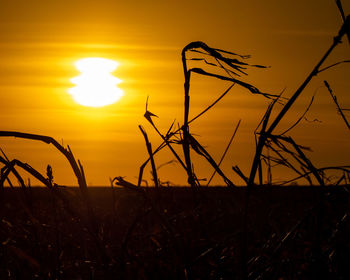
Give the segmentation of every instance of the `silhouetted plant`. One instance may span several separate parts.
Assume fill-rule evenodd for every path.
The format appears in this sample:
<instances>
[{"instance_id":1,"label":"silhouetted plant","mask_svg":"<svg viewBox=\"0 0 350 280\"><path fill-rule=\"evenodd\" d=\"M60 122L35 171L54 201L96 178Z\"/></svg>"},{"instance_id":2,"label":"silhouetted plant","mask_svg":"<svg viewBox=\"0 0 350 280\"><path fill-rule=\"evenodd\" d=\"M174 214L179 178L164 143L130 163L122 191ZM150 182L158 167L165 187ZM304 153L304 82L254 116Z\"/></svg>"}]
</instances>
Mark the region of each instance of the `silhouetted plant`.
<instances>
[{"instance_id":1,"label":"silhouetted plant","mask_svg":"<svg viewBox=\"0 0 350 280\"><path fill-rule=\"evenodd\" d=\"M66 157L77 179L79 188L81 192L83 200L87 210L88 216L86 217L81 217L85 222L86 226L94 241L103 263L107 264L109 258L98 234L99 230L99 226L91 202L87 186L83 167L79 160L77 162L68 144L67 148L65 148L54 139L51 137L41 135L9 131L0 131L0 137L13 137L43 142L47 144L51 144L61 153ZM6 158L0 157L0 162L5 163L5 170L1 172L0 186L2 186L4 181L8 179L9 172L12 172L20 182L22 187L26 188L23 180L14 168L15 165L19 166L37 179L49 188L52 188L52 169L48 165L47 172L47 178L29 165L18 160L17 159L10 161ZM74 211L69 206L65 197L60 195L57 193L60 199L69 207L70 211Z\"/></svg>"},{"instance_id":2,"label":"silhouetted plant","mask_svg":"<svg viewBox=\"0 0 350 280\"><path fill-rule=\"evenodd\" d=\"M337 100L337 98L334 94L330 86L327 81L324 81L324 83L328 90L333 100L336 105L338 113L340 114L345 123L348 128L349 129L350 129L350 125L343 111L350 111L350 109L348 109L340 108L340 106Z\"/></svg>"},{"instance_id":3,"label":"silhouetted plant","mask_svg":"<svg viewBox=\"0 0 350 280\"><path fill-rule=\"evenodd\" d=\"M335 36L333 42L324 55L311 72L306 79L302 84L287 102L277 116L272 122L270 126L266 130L259 132L259 139L257 144L256 151L252 166L250 171L249 182L249 186L254 185L255 176L258 169L261 164L261 155L266 142L282 119L289 110L311 80L315 76L320 72L320 68L324 62L331 53L335 47L341 43L342 38L350 28L350 16L347 16L345 20L336 37ZM319 177L316 171L312 171L315 177ZM319 183L321 184L322 180L318 178Z\"/></svg>"},{"instance_id":4,"label":"silhouetted plant","mask_svg":"<svg viewBox=\"0 0 350 280\"><path fill-rule=\"evenodd\" d=\"M148 97L146 103L146 112L144 116L164 141L152 154L153 156L167 145L181 165L187 171L188 181L191 186L200 186L200 181L195 174L190 154L190 148L194 151L205 158L215 170L214 172L219 174L228 186L234 185L221 170L219 166L221 162L218 165L208 152L189 131L189 124L205 114L210 109L222 99L232 88L236 84L248 89L252 94L258 94L270 99L277 99L277 95L270 94L262 92L254 86L246 82L242 81L242 76L247 75L246 70L251 67L266 68L265 66L257 65L251 65L241 60L250 58L250 56L239 55L235 53L209 47L209 46L202 42L192 42L185 47L182 51L182 59L185 78L185 94L184 117L184 125L173 131L174 122L170 127L167 133L162 135L151 118L157 116L148 110ZM219 79L233 82L225 92L210 105L197 115L193 119L189 120L189 110L190 106L189 97L191 72L204 76L213 77ZM184 152L184 162L171 146L171 144L181 144ZM187 61L197 61L204 62L203 67L191 67ZM139 186L141 181L143 170L151 157L140 167ZM223 73L214 73L211 68L206 70L207 66L218 69L223 71ZM188 57L189 54L198 54L202 57ZM210 58L214 62L209 62Z\"/></svg>"}]
</instances>

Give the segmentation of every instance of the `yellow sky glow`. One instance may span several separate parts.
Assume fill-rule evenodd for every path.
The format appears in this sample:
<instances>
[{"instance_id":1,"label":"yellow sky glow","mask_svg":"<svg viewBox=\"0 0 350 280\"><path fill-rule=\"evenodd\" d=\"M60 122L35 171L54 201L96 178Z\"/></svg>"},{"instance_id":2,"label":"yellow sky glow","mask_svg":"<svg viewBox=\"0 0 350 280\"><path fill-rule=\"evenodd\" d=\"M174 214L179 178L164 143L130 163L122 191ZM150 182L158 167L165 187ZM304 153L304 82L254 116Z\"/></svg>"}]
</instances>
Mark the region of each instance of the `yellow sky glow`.
<instances>
[{"instance_id":1,"label":"yellow sky glow","mask_svg":"<svg viewBox=\"0 0 350 280\"><path fill-rule=\"evenodd\" d=\"M141 166L148 157L144 139L138 128L140 124L145 128L154 149L163 141L144 117L146 101L148 96L148 110L158 116L153 120L159 131L165 135L172 123L182 126L184 116L184 75L181 58L182 48L192 41L203 41L211 47L251 56L247 63L271 66L265 69L251 69L241 79L267 93L278 94L284 90L283 96L290 97L300 85L332 43L343 22L334 1L325 0L313 1L296 0L292 1L259 0L245 1L222 0L218 1L143 1L85 0L67 1L21 0L15 1L5 0L0 3L0 129L47 135L70 147L84 167L88 185L109 185L109 177L122 176L135 184ZM299 144L313 149L308 154L316 166L348 165L350 148L349 133L337 111L323 81L327 80L333 89L342 108L350 108L350 94L349 63L343 63L317 75L308 86L276 129L276 133L284 131L300 118L315 93L315 99L307 115L289 135ZM242 180L233 173L232 166L238 165L244 174L249 174L255 149L254 131L265 112L270 100L235 85L225 97L202 117L191 123L190 131L218 162L240 118L241 124L221 168L234 183L242 184ZM9 158L23 160L45 175L47 163L53 167L54 179L58 184L76 185L74 174L59 153L45 144L9 138L1 138L0 146ZM201 112L228 88L232 83L192 73L191 77L190 98L190 118ZM175 157L165 148L155 158L160 180L182 185L187 184L187 176L179 163L165 164ZM346 37L323 65L327 66L349 58L349 47ZM193 151L195 171L200 179L209 178L213 170ZM81 58L106 58L95 64L91 61L77 62ZM207 67L211 66L200 60L188 62ZM347 14L350 10L350 1L342 1ZM212 184L223 184L222 178L215 176ZM183 157L182 147L174 144L174 149ZM284 173L274 172L274 179L284 178ZM148 168L144 173L145 179L152 183ZM281 110L281 106L277 104L271 118Z\"/></svg>"}]
</instances>

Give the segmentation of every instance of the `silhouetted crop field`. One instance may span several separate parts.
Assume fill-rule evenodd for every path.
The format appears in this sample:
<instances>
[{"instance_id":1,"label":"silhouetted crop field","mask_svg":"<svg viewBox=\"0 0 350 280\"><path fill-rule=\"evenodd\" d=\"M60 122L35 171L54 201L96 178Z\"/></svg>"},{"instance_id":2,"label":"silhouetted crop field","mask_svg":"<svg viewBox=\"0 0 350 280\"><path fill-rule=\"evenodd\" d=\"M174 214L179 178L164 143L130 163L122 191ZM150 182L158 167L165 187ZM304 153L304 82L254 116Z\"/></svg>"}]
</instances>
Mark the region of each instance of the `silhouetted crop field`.
<instances>
[{"instance_id":1,"label":"silhouetted crop field","mask_svg":"<svg viewBox=\"0 0 350 280\"><path fill-rule=\"evenodd\" d=\"M298 143L290 133L305 117L313 102L314 96L298 118L281 131L276 129L312 79L320 73L350 60L345 60L326 66L325 61L345 37L350 38L350 15L346 17L339 0L337 4L342 16L342 24L330 42L329 47L305 79L290 97L265 92L244 80L249 69L267 67L246 62L251 57L212 47L200 41L192 42L185 46L181 53L184 76L184 123L172 123L167 131L160 131L155 120L156 114L150 112L147 98L144 117L163 142L153 149L145 127L138 126L145 140L148 159L135 171L139 173L137 184L131 183L119 174L113 174L110 187L91 188L87 185L83 164L75 158L71 148L49 136L13 131L0 131L0 137L20 138L50 144L66 158L76 178L77 188L67 188L53 181L53 169L48 163L45 175L19 159L10 159L0 148L0 279L350 279L349 261L350 257L350 166L316 166L309 154L311 148ZM191 124L222 100L235 85L269 102L264 115L252 135L255 139L255 153L249 170L243 170L232 161L232 168L235 178L224 173L220 166L240 126L239 120L220 160L216 161L191 130ZM231 84L212 104L190 119L190 83L193 75L218 79ZM162 149L169 149L171 157L167 163L177 161L190 187L172 187L159 179L156 158ZM329 93L345 129L350 129L348 118L349 109L340 104L329 82L322 81ZM196 175L194 154L201 156L213 168L213 174L208 174L208 182ZM280 168L292 173L293 177L274 182L272 174ZM143 175L148 163L154 187L144 187ZM222 179L226 187L208 187L215 174ZM32 187L26 175L39 181L46 188ZM236 187L243 183L245 187Z\"/></svg>"},{"instance_id":2,"label":"silhouetted crop field","mask_svg":"<svg viewBox=\"0 0 350 280\"><path fill-rule=\"evenodd\" d=\"M228 188L218 187L197 189L176 187L156 189L143 187L142 192L131 189L111 188L89 188L90 202L95 215L91 217L79 190L75 188L49 189L45 188L15 189L1 189L0 217L0 279L241 279L246 259L249 279L348 279L350 275L347 262L350 256L349 194L346 188L332 187L254 187L251 191L248 220L245 227L244 215L245 188Z\"/></svg>"}]
</instances>

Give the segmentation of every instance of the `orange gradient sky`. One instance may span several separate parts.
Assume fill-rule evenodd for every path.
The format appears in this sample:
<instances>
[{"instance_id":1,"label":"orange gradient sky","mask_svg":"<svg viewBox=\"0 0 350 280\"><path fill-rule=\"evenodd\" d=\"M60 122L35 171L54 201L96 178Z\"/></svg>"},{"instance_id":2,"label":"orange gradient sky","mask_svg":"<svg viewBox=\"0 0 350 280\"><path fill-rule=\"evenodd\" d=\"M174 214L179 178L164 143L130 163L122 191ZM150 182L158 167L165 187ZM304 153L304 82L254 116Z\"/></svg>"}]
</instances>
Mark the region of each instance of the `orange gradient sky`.
<instances>
[{"instance_id":1,"label":"orange gradient sky","mask_svg":"<svg viewBox=\"0 0 350 280\"><path fill-rule=\"evenodd\" d=\"M165 133L173 121L183 122L183 73L181 61L181 49L192 41L203 41L210 46L251 56L250 63L272 66L266 69L251 69L246 80L265 92L278 93L285 88L285 97L290 96L303 81L331 44L342 23L339 12L333 0L305 1L274 1L270 0L234 1L114 1L110 0L90 1L2 0L0 10L0 104L1 130L10 130L51 136L65 145L69 144L76 157L80 159L85 169L88 186L109 185L109 177L126 176L126 180L136 182L140 166L148 157L143 137L138 128L139 123L145 127L154 148L162 142L143 117L147 95L149 98L149 110L159 116L155 121L160 130ZM322 122L310 123L304 120L290 133L299 144L312 147L313 152L308 154L318 167L349 164L350 134L340 117L323 83L325 79L329 82L343 107L350 108L350 64L343 64L318 75L310 84L277 130L282 131L302 114L313 94L317 92L315 101L306 117L312 120L316 118ZM222 167L235 184L243 183L232 172L231 167L238 164L247 174L254 155L254 130L266 109L269 100L255 95L236 85L230 93L213 110L193 124L191 130L218 162L239 118L242 123ZM86 57L102 57L121 63L113 75L124 82L118 85L124 92L124 96L115 104L99 108L84 107L74 102L67 90L74 86L69 79L79 75L73 62ZM76 185L76 180L65 159L51 145L3 137L0 141L0 146L11 159L16 158L28 163L44 174L47 164L52 165L57 184ZM230 84L219 80L195 76L192 82L190 115L193 116L220 95ZM179 164L173 163L159 169L160 180L186 185L186 175ZM349 58L349 45L346 39L327 60L325 66ZM195 169L199 178L209 178L212 171L203 160L194 155ZM167 150L155 157L158 166L174 158ZM344 11L350 12L350 1L343 1ZM212 184L224 184L217 176ZM285 174L275 173L274 178L282 178ZM146 179L150 181L150 174L147 168Z\"/></svg>"}]
</instances>

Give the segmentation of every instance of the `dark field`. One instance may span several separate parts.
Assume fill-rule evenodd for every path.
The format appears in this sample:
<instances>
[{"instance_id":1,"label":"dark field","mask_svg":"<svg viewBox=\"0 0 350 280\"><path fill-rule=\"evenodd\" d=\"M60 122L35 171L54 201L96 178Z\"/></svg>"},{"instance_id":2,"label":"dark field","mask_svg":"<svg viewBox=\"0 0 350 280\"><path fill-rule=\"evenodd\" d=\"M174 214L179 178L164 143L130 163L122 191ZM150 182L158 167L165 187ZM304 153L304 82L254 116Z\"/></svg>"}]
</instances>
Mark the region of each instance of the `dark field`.
<instances>
[{"instance_id":1,"label":"dark field","mask_svg":"<svg viewBox=\"0 0 350 280\"><path fill-rule=\"evenodd\" d=\"M117 188L89 188L89 199L83 199L79 189L71 188L51 190L47 188L15 189L2 189L0 199L0 279L245 279L350 279L350 246L349 193L342 187L255 187L250 193L247 216L245 212L246 188L214 188L150 188L140 191Z\"/></svg>"}]
</instances>

